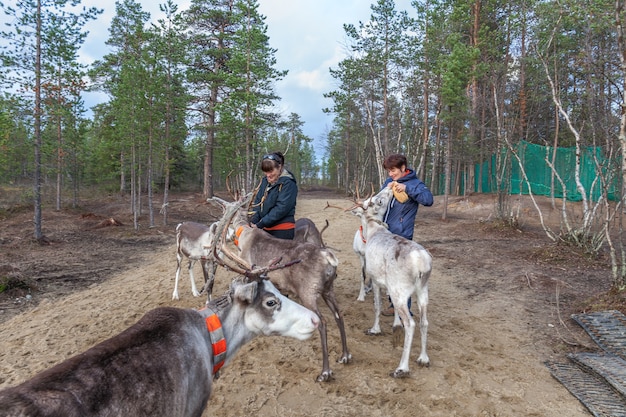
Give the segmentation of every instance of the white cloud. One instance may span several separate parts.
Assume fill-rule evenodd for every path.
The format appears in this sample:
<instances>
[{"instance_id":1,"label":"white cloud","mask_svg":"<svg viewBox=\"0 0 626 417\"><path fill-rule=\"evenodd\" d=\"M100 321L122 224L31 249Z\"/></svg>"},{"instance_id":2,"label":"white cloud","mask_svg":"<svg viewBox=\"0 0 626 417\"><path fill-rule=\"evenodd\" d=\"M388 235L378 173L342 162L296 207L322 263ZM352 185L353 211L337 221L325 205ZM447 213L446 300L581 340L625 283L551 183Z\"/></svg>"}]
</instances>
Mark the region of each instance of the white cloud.
<instances>
[{"instance_id":1,"label":"white cloud","mask_svg":"<svg viewBox=\"0 0 626 417\"><path fill-rule=\"evenodd\" d=\"M319 69L315 69L311 71L301 71L293 75L293 77L296 81L297 86L306 89L316 92L324 92L324 90L328 84L327 80L324 75Z\"/></svg>"},{"instance_id":2,"label":"white cloud","mask_svg":"<svg viewBox=\"0 0 626 417\"><path fill-rule=\"evenodd\" d=\"M346 40L343 25L347 23L357 25L368 20L371 14L370 5L377 0L259 0L259 12L266 17L270 46L276 49L277 70L289 70L288 75L276 84L276 93L283 98L277 106L287 114L293 112L298 113L305 123L303 129L304 133L317 141L326 131L330 122L330 117L322 112L322 108L330 105L329 100L324 98L323 94L334 89L334 81L329 73L329 68L335 68L347 55L345 45ZM98 0L97 7L104 9L104 13L86 27L89 34L80 52L81 63L90 64L110 52L104 41L108 40L111 20L115 14L115 0ZM159 9L160 0L138 0L144 10L150 13L152 23L163 16ZM100 94L90 94L86 99L86 106L94 105L107 96ZM396 0L396 10L412 10L409 0ZM176 0L179 12L188 9L191 0Z\"/></svg>"}]
</instances>

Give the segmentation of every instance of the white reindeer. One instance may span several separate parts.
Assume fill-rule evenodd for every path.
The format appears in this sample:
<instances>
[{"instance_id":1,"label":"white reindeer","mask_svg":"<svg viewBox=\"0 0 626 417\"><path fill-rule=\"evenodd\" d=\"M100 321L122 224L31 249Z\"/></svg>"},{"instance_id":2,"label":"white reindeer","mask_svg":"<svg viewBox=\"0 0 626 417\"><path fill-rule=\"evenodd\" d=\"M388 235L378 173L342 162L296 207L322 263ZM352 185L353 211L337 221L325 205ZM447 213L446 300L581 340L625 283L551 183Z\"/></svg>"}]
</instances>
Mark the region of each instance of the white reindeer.
<instances>
[{"instance_id":1,"label":"white reindeer","mask_svg":"<svg viewBox=\"0 0 626 417\"><path fill-rule=\"evenodd\" d=\"M389 232L382 220L393 195L391 188L386 188L354 209L352 213L360 215L366 238L365 253L367 277L372 281L374 293L375 318L373 327L365 332L370 335L381 335L380 323L381 301L381 288L386 289L395 308L394 328L403 325L405 334L402 356L399 365L390 375L395 378L407 377L409 373L409 358L416 324L408 309L407 303L412 294L416 293L420 319L421 351L417 361L420 366L429 366L430 362L427 353L427 329L428 281L432 267L432 257L424 247L413 241Z\"/></svg>"},{"instance_id":2,"label":"white reindeer","mask_svg":"<svg viewBox=\"0 0 626 417\"><path fill-rule=\"evenodd\" d=\"M207 301L211 300L213 285L218 263L211 252L211 248L214 242L216 229L218 222L214 222L208 226L204 224L188 221L177 224L176 231L176 249L177 267L175 277L175 283L172 295L172 300L179 300L178 286L182 262L184 258L188 258L188 272L191 284L192 295L196 297L206 291L207 295ZM193 267L198 260L201 264L204 278L204 287L198 292L193 274ZM229 228L229 239L233 230Z\"/></svg>"},{"instance_id":3,"label":"white reindeer","mask_svg":"<svg viewBox=\"0 0 626 417\"><path fill-rule=\"evenodd\" d=\"M355 233L353 240L353 250L358 257L360 262L361 267L360 274L360 287L359 294L356 301L364 301L366 294L370 292L372 288L371 281L368 280L366 274L366 262L365 255L366 239L363 230L362 225Z\"/></svg>"},{"instance_id":4,"label":"white reindeer","mask_svg":"<svg viewBox=\"0 0 626 417\"><path fill-rule=\"evenodd\" d=\"M150 417L199 417L205 409L220 368L230 362L235 354L243 345L259 335L281 335L303 340L308 338L316 331L320 320L316 314L282 295L268 280L247 282L240 278L233 282L227 294L214 300L203 310L162 307L150 311L135 324L121 333L39 374L19 385L0 391L0 417L45 416L87 416L94 417L117 416Z\"/></svg>"}]
</instances>

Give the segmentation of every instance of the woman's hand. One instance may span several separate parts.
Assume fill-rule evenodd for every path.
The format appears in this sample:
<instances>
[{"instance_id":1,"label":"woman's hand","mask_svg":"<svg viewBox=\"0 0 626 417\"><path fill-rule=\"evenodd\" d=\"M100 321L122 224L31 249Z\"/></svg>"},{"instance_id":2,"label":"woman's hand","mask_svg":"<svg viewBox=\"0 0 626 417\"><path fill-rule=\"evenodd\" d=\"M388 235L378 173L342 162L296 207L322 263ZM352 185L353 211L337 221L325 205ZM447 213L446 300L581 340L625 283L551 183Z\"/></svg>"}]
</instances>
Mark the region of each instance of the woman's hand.
<instances>
[{"instance_id":1,"label":"woman's hand","mask_svg":"<svg viewBox=\"0 0 626 417\"><path fill-rule=\"evenodd\" d=\"M390 183L390 184L393 190L394 191L400 193L406 191L406 185L395 181L394 181Z\"/></svg>"},{"instance_id":2,"label":"woman's hand","mask_svg":"<svg viewBox=\"0 0 626 417\"><path fill-rule=\"evenodd\" d=\"M401 184L395 181L394 181L390 183L395 199L401 203L404 203L409 200L409 197L405 190L406 190L406 186L405 184Z\"/></svg>"}]
</instances>

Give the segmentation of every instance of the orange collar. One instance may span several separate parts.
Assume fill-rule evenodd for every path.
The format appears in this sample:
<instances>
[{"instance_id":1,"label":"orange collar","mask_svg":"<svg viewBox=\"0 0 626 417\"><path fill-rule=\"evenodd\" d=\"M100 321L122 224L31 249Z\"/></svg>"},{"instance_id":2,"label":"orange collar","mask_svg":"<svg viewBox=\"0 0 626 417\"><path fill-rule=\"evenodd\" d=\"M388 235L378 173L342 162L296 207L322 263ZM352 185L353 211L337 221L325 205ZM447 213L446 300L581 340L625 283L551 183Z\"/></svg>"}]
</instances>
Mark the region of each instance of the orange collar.
<instances>
[{"instance_id":1,"label":"orange collar","mask_svg":"<svg viewBox=\"0 0 626 417\"><path fill-rule=\"evenodd\" d=\"M359 228L360 236L363 243L366 243L366 241L365 237L363 233L363 227L362 224Z\"/></svg>"},{"instance_id":2,"label":"orange collar","mask_svg":"<svg viewBox=\"0 0 626 417\"><path fill-rule=\"evenodd\" d=\"M244 228L244 226L239 226L235 233L234 243L237 247L239 244L239 238Z\"/></svg>"},{"instance_id":3,"label":"orange collar","mask_svg":"<svg viewBox=\"0 0 626 417\"><path fill-rule=\"evenodd\" d=\"M206 325L212 345L213 361L213 373L217 379L217 374L225 362L227 350L227 345L220 320L216 313L213 314L205 318Z\"/></svg>"}]
</instances>

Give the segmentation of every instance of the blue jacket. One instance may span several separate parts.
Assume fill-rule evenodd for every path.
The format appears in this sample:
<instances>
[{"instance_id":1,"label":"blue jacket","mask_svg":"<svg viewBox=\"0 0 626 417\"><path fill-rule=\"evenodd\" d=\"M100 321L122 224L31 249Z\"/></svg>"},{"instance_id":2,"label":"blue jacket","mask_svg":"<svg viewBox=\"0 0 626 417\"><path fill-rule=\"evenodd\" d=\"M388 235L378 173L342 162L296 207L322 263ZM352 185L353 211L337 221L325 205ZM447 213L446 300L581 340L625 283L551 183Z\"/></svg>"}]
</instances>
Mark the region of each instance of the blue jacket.
<instances>
[{"instance_id":1,"label":"blue jacket","mask_svg":"<svg viewBox=\"0 0 626 417\"><path fill-rule=\"evenodd\" d=\"M410 199L404 203L400 203L393 197L391 201L387 212L384 219L392 233L402 236L410 240L413 238L414 226L415 218L418 210L419 204L426 206L432 206L433 202L433 196L431 192L423 182L418 178L413 170L407 169L408 173L397 181L406 185L406 191ZM385 188L389 183L393 181L389 176L381 188Z\"/></svg>"},{"instance_id":2,"label":"blue jacket","mask_svg":"<svg viewBox=\"0 0 626 417\"><path fill-rule=\"evenodd\" d=\"M259 228L272 227L278 224L285 223L295 223L295 213L298 190L295 178L288 170L284 169L283 172L274 185L269 185L266 177L263 177L261 184L253 202L251 209L253 213L249 221L254 224Z\"/></svg>"}]
</instances>

